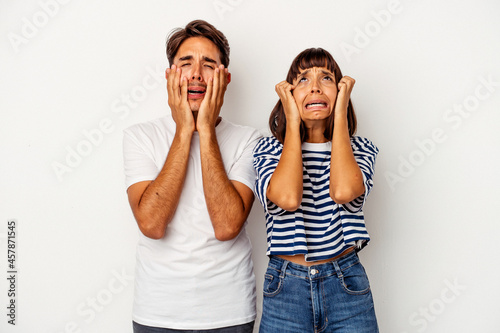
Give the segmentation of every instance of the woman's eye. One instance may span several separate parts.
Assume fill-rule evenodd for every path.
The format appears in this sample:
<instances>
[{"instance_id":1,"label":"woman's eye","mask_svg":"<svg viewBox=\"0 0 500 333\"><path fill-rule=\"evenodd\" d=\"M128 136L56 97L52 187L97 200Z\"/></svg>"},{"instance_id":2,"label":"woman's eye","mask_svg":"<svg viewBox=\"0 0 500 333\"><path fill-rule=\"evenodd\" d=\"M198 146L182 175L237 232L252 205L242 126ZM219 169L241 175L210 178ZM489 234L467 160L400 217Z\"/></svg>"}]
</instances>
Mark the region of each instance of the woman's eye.
<instances>
[{"instance_id":1,"label":"woman's eye","mask_svg":"<svg viewBox=\"0 0 500 333\"><path fill-rule=\"evenodd\" d=\"M333 81L333 80L330 76L326 76L324 79L329 81Z\"/></svg>"},{"instance_id":2,"label":"woman's eye","mask_svg":"<svg viewBox=\"0 0 500 333\"><path fill-rule=\"evenodd\" d=\"M299 84L300 82L304 82L308 79L304 77L303 77L299 79Z\"/></svg>"}]
</instances>

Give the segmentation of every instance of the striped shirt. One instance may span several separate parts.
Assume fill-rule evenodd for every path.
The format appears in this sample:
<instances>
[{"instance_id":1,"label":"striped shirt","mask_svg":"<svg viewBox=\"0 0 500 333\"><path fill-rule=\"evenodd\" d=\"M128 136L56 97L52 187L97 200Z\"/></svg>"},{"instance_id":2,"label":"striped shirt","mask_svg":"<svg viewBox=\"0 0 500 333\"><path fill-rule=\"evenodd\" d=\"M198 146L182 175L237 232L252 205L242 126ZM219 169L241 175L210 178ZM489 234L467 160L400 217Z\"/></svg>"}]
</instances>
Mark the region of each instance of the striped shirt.
<instances>
[{"instance_id":1,"label":"striped shirt","mask_svg":"<svg viewBox=\"0 0 500 333\"><path fill-rule=\"evenodd\" d=\"M330 173L331 142L321 143L311 143L303 142L302 147L303 171L303 194L301 204L296 211L286 211L276 205L265 196L269 182L281 156L283 145L274 137L267 137L260 139L254 150L254 167L257 173L255 192L263 206L266 217L267 239L267 255L292 255L303 254L306 261L314 261L332 258L340 254L349 247L356 246L360 249L366 245L370 239L365 226L363 208L364 201L372 189L375 160L379 149L368 139L355 136L350 139L355 159L362 171L365 188L364 194L350 202L345 204L337 204L331 199L329 191Z\"/></svg>"}]
</instances>

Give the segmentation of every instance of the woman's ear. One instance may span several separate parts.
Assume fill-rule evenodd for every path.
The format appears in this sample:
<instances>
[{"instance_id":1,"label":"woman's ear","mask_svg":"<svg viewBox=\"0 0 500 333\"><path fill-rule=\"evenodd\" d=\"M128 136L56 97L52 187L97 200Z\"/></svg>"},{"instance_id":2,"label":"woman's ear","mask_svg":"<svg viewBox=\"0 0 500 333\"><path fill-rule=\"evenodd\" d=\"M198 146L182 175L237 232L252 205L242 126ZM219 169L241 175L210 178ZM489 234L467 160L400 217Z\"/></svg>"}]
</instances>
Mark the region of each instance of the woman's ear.
<instances>
[{"instance_id":1,"label":"woman's ear","mask_svg":"<svg viewBox=\"0 0 500 333\"><path fill-rule=\"evenodd\" d=\"M228 85L231 81L231 73L228 72L227 77L227 83Z\"/></svg>"}]
</instances>

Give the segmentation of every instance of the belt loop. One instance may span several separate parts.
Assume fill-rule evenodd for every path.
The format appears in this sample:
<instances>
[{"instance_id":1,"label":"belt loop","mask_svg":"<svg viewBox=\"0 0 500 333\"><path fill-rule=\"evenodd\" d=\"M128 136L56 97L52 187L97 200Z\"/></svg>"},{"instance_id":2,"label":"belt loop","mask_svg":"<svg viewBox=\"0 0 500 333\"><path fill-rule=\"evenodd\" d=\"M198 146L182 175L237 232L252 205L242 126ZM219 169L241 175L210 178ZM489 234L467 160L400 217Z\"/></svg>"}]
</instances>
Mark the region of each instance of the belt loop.
<instances>
[{"instance_id":1,"label":"belt loop","mask_svg":"<svg viewBox=\"0 0 500 333\"><path fill-rule=\"evenodd\" d=\"M334 267L339 278L342 278L343 276L342 272L339 266L337 261L333 261L332 263Z\"/></svg>"},{"instance_id":2,"label":"belt loop","mask_svg":"<svg viewBox=\"0 0 500 333\"><path fill-rule=\"evenodd\" d=\"M280 275L280 279L283 279L284 278L286 273L286 269L289 263L289 261L283 259L282 258L283 262L281 269Z\"/></svg>"}]
</instances>

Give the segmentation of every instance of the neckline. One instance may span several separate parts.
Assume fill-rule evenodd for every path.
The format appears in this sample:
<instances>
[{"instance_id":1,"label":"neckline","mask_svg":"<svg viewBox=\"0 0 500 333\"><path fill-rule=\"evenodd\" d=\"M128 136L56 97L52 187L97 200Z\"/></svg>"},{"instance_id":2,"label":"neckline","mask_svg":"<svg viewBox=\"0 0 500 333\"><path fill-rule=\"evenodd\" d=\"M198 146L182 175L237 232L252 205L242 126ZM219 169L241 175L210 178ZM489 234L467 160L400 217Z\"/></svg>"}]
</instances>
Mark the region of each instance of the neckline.
<instances>
[{"instance_id":1,"label":"neckline","mask_svg":"<svg viewBox=\"0 0 500 333\"><path fill-rule=\"evenodd\" d=\"M303 142L302 145L302 149L310 150L315 151L323 151L326 149L330 150L331 148L331 141L326 141L328 142L320 143L315 143Z\"/></svg>"}]
</instances>

